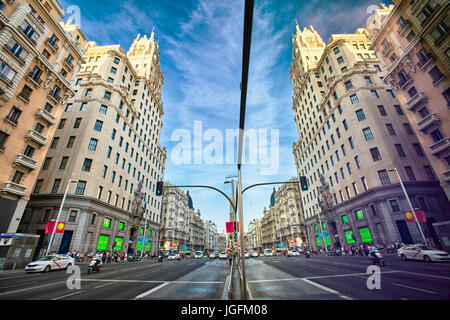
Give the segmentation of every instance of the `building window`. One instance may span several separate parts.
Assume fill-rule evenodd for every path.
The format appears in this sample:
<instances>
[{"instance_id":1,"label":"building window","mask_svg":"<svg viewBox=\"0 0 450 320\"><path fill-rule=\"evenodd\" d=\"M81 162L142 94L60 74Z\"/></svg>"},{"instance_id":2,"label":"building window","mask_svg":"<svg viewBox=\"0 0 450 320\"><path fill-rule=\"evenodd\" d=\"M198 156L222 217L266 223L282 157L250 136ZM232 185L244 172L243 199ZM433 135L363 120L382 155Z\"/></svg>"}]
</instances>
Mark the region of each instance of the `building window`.
<instances>
[{"instance_id":1,"label":"building window","mask_svg":"<svg viewBox=\"0 0 450 320\"><path fill-rule=\"evenodd\" d=\"M358 169L362 168L361 167L360 160L359 161L359 156L355 156L354 160L355 158L355 162L356 164Z\"/></svg>"},{"instance_id":2,"label":"building window","mask_svg":"<svg viewBox=\"0 0 450 320\"><path fill-rule=\"evenodd\" d=\"M103 121L97 120L96 121L96 122L94 126L94 130L97 131L99 131L99 133L102 129Z\"/></svg>"},{"instance_id":3,"label":"building window","mask_svg":"<svg viewBox=\"0 0 450 320\"><path fill-rule=\"evenodd\" d=\"M356 220L360 220L364 219L364 215L362 210L360 209L358 210L357 210L353 213L355 213Z\"/></svg>"},{"instance_id":4,"label":"building window","mask_svg":"<svg viewBox=\"0 0 450 320\"><path fill-rule=\"evenodd\" d=\"M394 212L399 212L400 210L400 208L398 204L397 200L390 200L389 202L391 207Z\"/></svg>"},{"instance_id":5,"label":"building window","mask_svg":"<svg viewBox=\"0 0 450 320\"><path fill-rule=\"evenodd\" d=\"M443 75L437 66L435 66L428 72L431 78L432 78L433 84L437 84L441 80L445 78L444 73Z\"/></svg>"},{"instance_id":6,"label":"building window","mask_svg":"<svg viewBox=\"0 0 450 320\"><path fill-rule=\"evenodd\" d=\"M76 221L76 217L78 212L75 210L71 210L69 217L68 222L74 222Z\"/></svg>"},{"instance_id":7,"label":"building window","mask_svg":"<svg viewBox=\"0 0 450 320\"><path fill-rule=\"evenodd\" d=\"M113 67L111 67L110 73L115 75L116 73L117 75L117 68Z\"/></svg>"},{"instance_id":8,"label":"building window","mask_svg":"<svg viewBox=\"0 0 450 320\"><path fill-rule=\"evenodd\" d=\"M374 162L375 161L382 160L381 156L378 150L379 149L375 147L375 148L370 149L370 152L372 156Z\"/></svg>"},{"instance_id":9,"label":"building window","mask_svg":"<svg viewBox=\"0 0 450 320\"><path fill-rule=\"evenodd\" d=\"M105 178L107 173L108 167L105 165L104 165L102 177Z\"/></svg>"},{"instance_id":10,"label":"building window","mask_svg":"<svg viewBox=\"0 0 450 320\"><path fill-rule=\"evenodd\" d=\"M396 135L395 131L392 125L393 124L388 124L390 123L386 124L387 129L389 133L391 136Z\"/></svg>"},{"instance_id":11,"label":"building window","mask_svg":"<svg viewBox=\"0 0 450 320\"><path fill-rule=\"evenodd\" d=\"M85 158L82 168L82 171L90 172L90 171L92 164L92 159Z\"/></svg>"},{"instance_id":12,"label":"building window","mask_svg":"<svg viewBox=\"0 0 450 320\"><path fill-rule=\"evenodd\" d=\"M104 95L103 99L104 97L104 100L110 101L111 97L111 92L105 91Z\"/></svg>"},{"instance_id":13,"label":"building window","mask_svg":"<svg viewBox=\"0 0 450 320\"><path fill-rule=\"evenodd\" d=\"M386 185L391 183L390 180L388 173L386 170L380 170L382 171L378 171L378 173L380 180L382 184L382 185Z\"/></svg>"},{"instance_id":14,"label":"building window","mask_svg":"<svg viewBox=\"0 0 450 320\"><path fill-rule=\"evenodd\" d=\"M353 148L354 150L354 143L352 137L348 137L350 138L348 140L352 150Z\"/></svg>"},{"instance_id":15,"label":"building window","mask_svg":"<svg viewBox=\"0 0 450 320\"><path fill-rule=\"evenodd\" d=\"M371 140L374 138L370 128L368 127L369 128L364 128L363 131L363 133L365 137L366 141Z\"/></svg>"},{"instance_id":16,"label":"building window","mask_svg":"<svg viewBox=\"0 0 450 320\"><path fill-rule=\"evenodd\" d=\"M83 181L79 180L75 191L75 194L82 195L84 195L85 190L86 186L86 181Z\"/></svg>"},{"instance_id":17,"label":"building window","mask_svg":"<svg viewBox=\"0 0 450 320\"><path fill-rule=\"evenodd\" d=\"M402 147L401 144L395 144L395 147L399 156L401 157L405 157L406 156Z\"/></svg>"},{"instance_id":18,"label":"building window","mask_svg":"<svg viewBox=\"0 0 450 320\"><path fill-rule=\"evenodd\" d=\"M354 104L358 103L359 101L359 100L356 94L354 94L350 96L351 103Z\"/></svg>"},{"instance_id":19,"label":"building window","mask_svg":"<svg viewBox=\"0 0 450 320\"><path fill-rule=\"evenodd\" d=\"M416 178L411 167L405 167L405 171L410 181L416 181Z\"/></svg>"},{"instance_id":20,"label":"building window","mask_svg":"<svg viewBox=\"0 0 450 320\"><path fill-rule=\"evenodd\" d=\"M61 179L56 179L55 178L54 183L52 187L51 193L57 193L59 188L60 182L61 184Z\"/></svg>"},{"instance_id":21,"label":"building window","mask_svg":"<svg viewBox=\"0 0 450 320\"><path fill-rule=\"evenodd\" d=\"M99 186L98 191L97 199L101 200L102 190L103 192L103 187L101 186Z\"/></svg>"},{"instance_id":22,"label":"building window","mask_svg":"<svg viewBox=\"0 0 450 320\"><path fill-rule=\"evenodd\" d=\"M356 111L356 114L359 121L365 120L366 118L364 113L362 109L360 109Z\"/></svg>"},{"instance_id":23,"label":"building window","mask_svg":"<svg viewBox=\"0 0 450 320\"><path fill-rule=\"evenodd\" d=\"M73 145L76 137L75 136L71 136L68 141L66 148L72 148Z\"/></svg>"},{"instance_id":24,"label":"building window","mask_svg":"<svg viewBox=\"0 0 450 320\"><path fill-rule=\"evenodd\" d=\"M416 143L414 143L413 146L415 150L417 155L420 156L424 156L424 153L420 145Z\"/></svg>"},{"instance_id":25,"label":"building window","mask_svg":"<svg viewBox=\"0 0 450 320\"><path fill-rule=\"evenodd\" d=\"M432 138L435 143L440 141L445 138L444 137L440 131L441 130L437 129L433 131L430 134Z\"/></svg>"},{"instance_id":26,"label":"building window","mask_svg":"<svg viewBox=\"0 0 450 320\"><path fill-rule=\"evenodd\" d=\"M9 113L6 119L11 122L17 125L18 124L18 120L22 112L21 110L15 107L13 107Z\"/></svg>"},{"instance_id":27,"label":"building window","mask_svg":"<svg viewBox=\"0 0 450 320\"><path fill-rule=\"evenodd\" d=\"M40 179L38 180L37 181L37 182L33 191L33 193L39 193L42 186L43 181L44 180Z\"/></svg>"},{"instance_id":28,"label":"building window","mask_svg":"<svg viewBox=\"0 0 450 320\"><path fill-rule=\"evenodd\" d=\"M404 114L400 106L401 105L394 105L394 107L398 115L403 116Z\"/></svg>"},{"instance_id":29,"label":"building window","mask_svg":"<svg viewBox=\"0 0 450 320\"><path fill-rule=\"evenodd\" d=\"M81 123L82 118L76 118L73 128L79 128Z\"/></svg>"},{"instance_id":30,"label":"building window","mask_svg":"<svg viewBox=\"0 0 450 320\"><path fill-rule=\"evenodd\" d=\"M346 82L345 81L345 86L347 90L349 90L353 88L352 82L350 80Z\"/></svg>"},{"instance_id":31,"label":"building window","mask_svg":"<svg viewBox=\"0 0 450 320\"><path fill-rule=\"evenodd\" d=\"M371 90L371 93L374 98L377 99L379 98L378 94L376 90Z\"/></svg>"},{"instance_id":32,"label":"building window","mask_svg":"<svg viewBox=\"0 0 450 320\"><path fill-rule=\"evenodd\" d=\"M103 105L101 105L99 111L100 114L102 114L106 115L107 111L107 106Z\"/></svg>"},{"instance_id":33,"label":"building window","mask_svg":"<svg viewBox=\"0 0 450 320\"><path fill-rule=\"evenodd\" d=\"M432 169L430 166L424 166L424 169L428 179L431 180L436 180L436 178Z\"/></svg>"},{"instance_id":34,"label":"building window","mask_svg":"<svg viewBox=\"0 0 450 320\"><path fill-rule=\"evenodd\" d=\"M110 158L110 156L112 152L112 147L109 146L107 152L107 158Z\"/></svg>"},{"instance_id":35,"label":"building window","mask_svg":"<svg viewBox=\"0 0 450 320\"><path fill-rule=\"evenodd\" d=\"M51 157L46 157L48 158L45 158L43 165L42 170L47 170L50 164L52 159Z\"/></svg>"},{"instance_id":36,"label":"building window","mask_svg":"<svg viewBox=\"0 0 450 320\"><path fill-rule=\"evenodd\" d=\"M60 163L59 169L64 170L66 167L68 161L68 157L63 157Z\"/></svg>"},{"instance_id":37,"label":"building window","mask_svg":"<svg viewBox=\"0 0 450 320\"><path fill-rule=\"evenodd\" d=\"M1 79L6 81L8 84L12 85L14 77L15 77L16 73L11 67L2 61L0 61L0 77Z\"/></svg>"},{"instance_id":38,"label":"building window","mask_svg":"<svg viewBox=\"0 0 450 320\"><path fill-rule=\"evenodd\" d=\"M63 129L65 125L66 121L66 119L61 119L58 126L58 129Z\"/></svg>"},{"instance_id":39,"label":"building window","mask_svg":"<svg viewBox=\"0 0 450 320\"><path fill-rule=\"evenodd\" d=\"M362 185L363 183L364 190L368 190L367 183L366 184L366 179L367 178L363 177L361 179Z\"/></svg>"},{"instance_id":40,"label":"building window","mask_svg":"<svg viewBox=\"0 0 450 320\"><path fill-rule=\"evenodd\" d=\"M386 91L388 95L388 97L393 98L395 98L395 96L393 92L393 91L388 89L387 91L386 89Z\"/></svg>"},{"instance_id":41,"label":"building window","mask_svg":"<svg viewBox=\"0 0 450 320\"><path fill-rule=\"evenodd\" d=\"M96 139L91 138L90 143L89 141L88 149L94 151L95 151L97 146L98 140Z\"/></svg>"},{"instance_id":42,"label":"building window","mask_svg":"<svg viewBox=\"0 0 450 320\"><path fill-rule=\"evenodd\" d=\"M381 116L387 116L387 114L383 105L379 105L377 106Z\"/></svg>"}]
</instances>

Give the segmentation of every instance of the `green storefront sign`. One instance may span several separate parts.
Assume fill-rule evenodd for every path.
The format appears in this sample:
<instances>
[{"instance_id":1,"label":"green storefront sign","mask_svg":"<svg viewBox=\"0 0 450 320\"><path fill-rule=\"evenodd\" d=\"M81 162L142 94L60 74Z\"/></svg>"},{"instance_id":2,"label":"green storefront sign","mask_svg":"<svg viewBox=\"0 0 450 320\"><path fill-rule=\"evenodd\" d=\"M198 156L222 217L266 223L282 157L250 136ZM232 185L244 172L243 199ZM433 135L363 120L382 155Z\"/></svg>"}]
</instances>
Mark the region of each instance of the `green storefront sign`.
<instances>
[{"instance_id":1,"label":"green storefront sign","mask_svg":"<svg viewBox=\"0 0 450 320\"><path fill-rule=\"evenodd\" d=\"M355 210L356 219L359 220L364 219L364 215L362 210L357 210L356 212Z\"/></svg>"},{"instance_id":2,"label":"green storefront sign","mask_svg":"<svg viewBox=\"0 0 450 320\"><path fill-rule=\"evenodd\" d=\"M371 234L369 228L360 228L359 231L361 236L362 242L372 242L372 239Z\"/></svg>"},{"instance_id":3,"label":"green storefront sign","mask_svg":"<svg viewBox=\"0 0 450 320\"><path fill-rule=\"evenodd\" d=\"M112 249L116 250L120 250L122 249L123 239L124 238L115 238L115 240L116 246Z\"/></svg>"},{"instance_id":4,"label":"green storefront sign","mask_svg":"<svg viewBox=\"0 0 450 320\"><path fill-rule=\"evenodd\" d=\"M355 243L354 239L353 238L353 231L351 230L346 231L344 232L347 242L347 243L351 244L349 243Z\"/></svg>"},{"instance_id":5,"label":"green storefront sign","mask_svg":"<svg viewBox=\"0 0 450 320\"><path fill-rule=\"evenodd\" d=\"M107 236L99 236L98 244L97 249L98 250L106 250L108 249L108 245L109 237Z\"/></svg>"}]
</instances>

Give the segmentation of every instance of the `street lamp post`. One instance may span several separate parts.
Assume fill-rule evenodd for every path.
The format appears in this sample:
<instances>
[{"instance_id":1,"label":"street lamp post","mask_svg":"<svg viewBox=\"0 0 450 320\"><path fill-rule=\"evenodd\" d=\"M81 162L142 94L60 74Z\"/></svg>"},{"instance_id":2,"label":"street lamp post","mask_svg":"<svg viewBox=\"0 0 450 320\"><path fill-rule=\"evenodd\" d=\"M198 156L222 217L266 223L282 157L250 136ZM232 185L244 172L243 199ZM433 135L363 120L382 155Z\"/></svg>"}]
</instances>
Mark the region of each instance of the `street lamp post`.
<instances>
[{"instance_id":1,"label":"street lamp post","mask_svg":"<svg viewBox=\"0 0 450 320\"><path fill-rule=\"evenodd\" d=\"M419 222L418 221L415 211L412 205L408 195L406 189L404 185L397 169L398 168L396 168L388 170L388 172L392 172L395 171L397 175L399 181L408 203L411 210L413 214L414 218L415 221L420 233L422 238L424 242L424 244L428 244L421 227Z\"/></svg>"},{"instance_id":2,"label":"street lamp post","mask_svg":"<svg viewBox=\"0 0 450 320\"><path fill-rule=\"evenodd\" d=\"M322 223L320 217L320 213L315 209L316 213L317 212L319 223L320 228L322 236L321 239L322 237L322 242L324 246L325 251L328 253L328 252L325 241L324 236L323 228L322 227Z\"/></svg>"},{"instance_id":3,"label":"street lamp post","mask_svg":"<svg viewBox=\"0 0 450 320\"><path fill-rule=\"evenodd\" d=\"M48 255L49 254L56 230L65 201L67 194L69 189L70 183L76 183L79 181L77 180L69 179L62 201L57 217L55 223L51 236L47 250L46 254Z\"/></svg>"}]
</instances>

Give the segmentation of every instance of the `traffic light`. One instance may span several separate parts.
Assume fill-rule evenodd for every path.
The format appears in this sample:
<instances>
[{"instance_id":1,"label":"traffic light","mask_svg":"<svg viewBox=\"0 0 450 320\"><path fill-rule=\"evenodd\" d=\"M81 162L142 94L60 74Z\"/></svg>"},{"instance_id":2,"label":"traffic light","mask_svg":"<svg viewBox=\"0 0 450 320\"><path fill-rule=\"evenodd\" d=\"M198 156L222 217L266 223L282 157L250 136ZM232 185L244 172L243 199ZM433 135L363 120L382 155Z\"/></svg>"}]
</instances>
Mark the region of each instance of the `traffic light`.
<instances>
[{"instance_id":1,"label":"traffic light","mask_svg":"<svg viewBox=\"0 0 450 320\"><path fill-rule=\"evenodd\" d=\"M156 192L156 196L162 196L163 194L163 190L164 182L162 181L158 181L157 184Z\"/></svg>"},{"instance_id":2,"label":"traffic light","mask_svg":"<svg viewBox=\"0 0 450 320\"><path fill-rule=\"evenodd\" d=\"M308 187L307 178L305 176L301 176L300 179L301 191L308 191Z\"/></svg>"}]
</instances>

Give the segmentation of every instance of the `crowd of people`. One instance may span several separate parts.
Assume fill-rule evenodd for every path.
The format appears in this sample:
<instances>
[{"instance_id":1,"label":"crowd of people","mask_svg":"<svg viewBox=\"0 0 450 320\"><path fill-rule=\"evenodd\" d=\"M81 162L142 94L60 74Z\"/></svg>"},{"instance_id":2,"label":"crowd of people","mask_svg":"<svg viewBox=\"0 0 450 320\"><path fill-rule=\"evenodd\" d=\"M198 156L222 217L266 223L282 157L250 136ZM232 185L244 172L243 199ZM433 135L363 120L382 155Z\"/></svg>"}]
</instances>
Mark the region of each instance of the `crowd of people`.
<instances>
[{"instance_id":1,"label":"crowd of people","mask_svg":"<svg viewBox=\"0 0 450 320\"><path fill-rule=\"evenodd\" d=\"M67 255L68 255L75 259L76 262L89 263L97 254L100 256L103 263L110 263L115 262L115 263L128 261L131 257L134 261L136 258L140 258L140 254L132 253L134 254L129 254L121 252L100 251L82 252L74 250L72 252L68 252ZM147 253L142 258L146 260L153 258L154 257Z\"/></svg>"},{"instance_id":2,"label":"crowd of people","mask_svg":"<svg viewBox=\"0 0 450 320\"><path fill-rule=\"evenodd\" d=\"M340 248L332 248L334 249L328 248L327 250L329 255L338 255L361 256L368 256L371 247L375 247L380 253L385 254L391 254L395 253L397 249L401 248L405 244L396 241L386 245L378 243L373 244L371 243L362 244L358 245L346 246ZM314 249L310 250L312 254L318 255L328 253L324 249L320 248L318 249Z\"/></svg>"}]
</instances>

